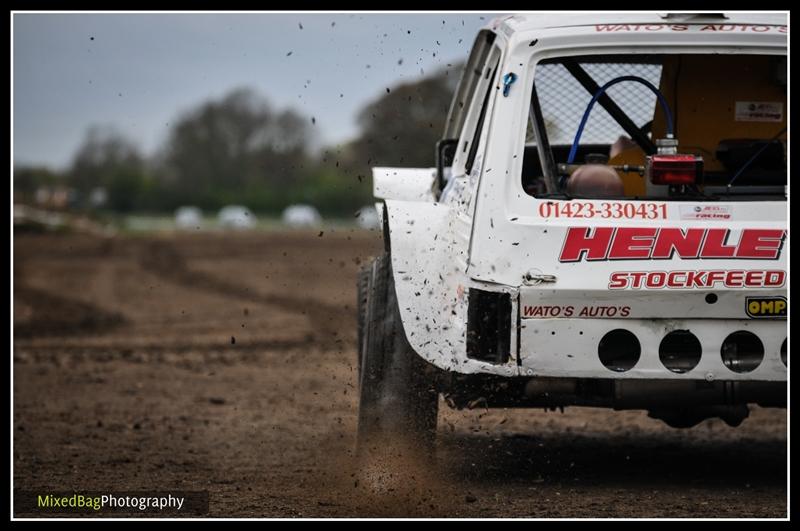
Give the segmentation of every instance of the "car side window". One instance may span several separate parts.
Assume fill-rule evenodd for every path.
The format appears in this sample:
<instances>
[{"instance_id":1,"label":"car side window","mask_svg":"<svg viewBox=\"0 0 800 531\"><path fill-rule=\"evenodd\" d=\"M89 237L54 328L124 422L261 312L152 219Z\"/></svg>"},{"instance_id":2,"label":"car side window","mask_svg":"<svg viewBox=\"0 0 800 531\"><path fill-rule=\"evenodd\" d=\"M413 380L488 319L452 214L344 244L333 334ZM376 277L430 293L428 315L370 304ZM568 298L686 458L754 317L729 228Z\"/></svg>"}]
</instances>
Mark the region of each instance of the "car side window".
<instances>
[{"instance_id":1,"label":"car side window","mask_svg":"<svg viewBox=\"0 0 800 531\"><path fill-rule=\"evenodd\" d=\"M466 174L470 174L472 170L478 150L489 101L494 84L497 68L497 64L492 68L487 65L486 73L486 77L489 82L485 88L485 93L470 147L468 156L465 165L465 170Z\"/></svg>"},{"instance_id":2,"label":"car side window","mask_svg":"<svg viewBox=\"0 0 800 531\"><path fill-rule=\"evenodd\" d=\"M453 167L453 176L463 176L469 174L472 170L477 156L481 133L486 116L488 104L494 84L494 79L497 73L500 56L500 50L494 46L482 68L482 75L479 83L474 92L467 117L459 139Z\"/></svg>"}]
</instances>

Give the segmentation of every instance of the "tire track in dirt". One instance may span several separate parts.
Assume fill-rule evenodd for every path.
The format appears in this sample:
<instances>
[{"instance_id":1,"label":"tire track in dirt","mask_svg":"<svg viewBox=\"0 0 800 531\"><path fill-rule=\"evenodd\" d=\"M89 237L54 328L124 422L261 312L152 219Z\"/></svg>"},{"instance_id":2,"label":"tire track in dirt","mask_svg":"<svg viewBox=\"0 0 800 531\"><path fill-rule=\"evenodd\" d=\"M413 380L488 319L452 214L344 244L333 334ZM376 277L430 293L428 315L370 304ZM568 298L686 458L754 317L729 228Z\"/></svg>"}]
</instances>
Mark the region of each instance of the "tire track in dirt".
<instances>
[{"instance_id":1,"label":"tire track in dirt","mask_svg":"<svg viewBox=\"0 0 800 531\"><path fill-rule=\"evenodd\" d=\"M26 272L31 265L27 260L16 258L14 265L14 277L13 296L15 304L15 314L17 309L24 309L24 317L16 316L13 322L15 338L24 339L36 337L69 336L91 333L99 334L116 329L129 322L121 313L102 308L94 304L32 286L28 284ZM104 240L97 255L104 258L110 254L112 246L110 242Z\"/></svg>"},{"instance_id":2,"label":"tire track in dirt","mask_svg":"<svg viewBox=\"0 0 800 531\"><path fill-rule=\"evenodd\" d=\"M34 337L76 335L91 333L96 334L106 332L119 327L127 322L123 316L119 313L102 309L94 305L23 284L14 287L14 299L31 308L31 316L23 321L14 323L14 335L18 338L30 338Z\"/></svg>"},{"instance_id":3,"label":"tire track in dirt","mask_svg":"<svg viewBox=\"0 0 800 531\"><path fill-rule=\"evenodd\" d=\"M264 360L264 352L286 352L310 347L314 345L313 337L308 336L303 338L254 341L231 348L229 343L205 344L200 348L195 344L183 344L165 345L154 343L144 345L128 346L104 345L39 345L17 348L14 354L15 363L25 364L29 363L36 364L58 365L66 363L103 363L124 362L134 364L156 364L187 368L206 368L212 365L223 365L230 366L243 363L257 363Z\"/></svg>"},{"instance_id":4,"label":"tire track in dirt","mask_svg":"<svg viewBox=\"0 0 800 531\"><path fill-rule=\"evenodd\" d=\"M236 300L269 305L291 312L307 315L325 340L330 336L338 336L340 328L333 318L341 313L342 307L314 299L272 294L259 293L252 288L196 270L189 268L183 256L173 248L163 242L150 241L142 251L139 262L142 268L176 284L194 289L199 289ZM309 341L314 341L313 335Z\"/></svg>"}]
</instances>

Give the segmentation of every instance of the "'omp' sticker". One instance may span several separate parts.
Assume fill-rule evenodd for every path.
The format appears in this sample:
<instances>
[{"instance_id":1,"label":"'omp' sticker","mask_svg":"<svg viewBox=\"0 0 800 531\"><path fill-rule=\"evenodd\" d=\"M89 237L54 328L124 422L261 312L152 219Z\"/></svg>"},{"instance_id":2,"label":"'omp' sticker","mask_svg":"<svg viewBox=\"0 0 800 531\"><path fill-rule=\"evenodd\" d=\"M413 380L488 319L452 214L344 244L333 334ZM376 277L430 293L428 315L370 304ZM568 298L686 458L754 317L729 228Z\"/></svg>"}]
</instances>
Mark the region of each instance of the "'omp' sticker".
<instances>
[{"instance_id":1,"label":"'omp' sticker","mask_svg":"<svg viewBox=\"0 0 800 531\"><path fill-rule=\"evenodd\" d=\"M781 296L773 297L746 297L746 314L752 318L767 318L786 317L788 308L787 299Z\"/></svg>"}]
</instances>

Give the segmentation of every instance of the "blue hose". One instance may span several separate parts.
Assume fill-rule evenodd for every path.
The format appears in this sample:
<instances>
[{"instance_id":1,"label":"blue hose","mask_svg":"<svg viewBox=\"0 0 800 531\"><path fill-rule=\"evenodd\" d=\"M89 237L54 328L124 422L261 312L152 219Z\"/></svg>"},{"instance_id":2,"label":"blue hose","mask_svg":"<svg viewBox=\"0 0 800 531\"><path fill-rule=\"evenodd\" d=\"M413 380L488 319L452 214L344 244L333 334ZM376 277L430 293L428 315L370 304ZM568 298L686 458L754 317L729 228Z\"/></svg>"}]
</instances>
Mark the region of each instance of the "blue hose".
<instances>
[{"instance_id":1,"label":"blue hose","mask_svg":"<svg viewBox=\"0 0 800 531\"><path fill-rule=\"evenodd\" d=\"M573 164L581 136L593 106L608 88L622 81L636 81L648 87L657 97L665 113L667 124L667 132L671 137L674 133L672 117L670 109L662 93L650 82L638 76L621 76L611 80L599 88L588 105L584 113L577 131L568 157L567 164Z\"/></svg>"}]
</instances>

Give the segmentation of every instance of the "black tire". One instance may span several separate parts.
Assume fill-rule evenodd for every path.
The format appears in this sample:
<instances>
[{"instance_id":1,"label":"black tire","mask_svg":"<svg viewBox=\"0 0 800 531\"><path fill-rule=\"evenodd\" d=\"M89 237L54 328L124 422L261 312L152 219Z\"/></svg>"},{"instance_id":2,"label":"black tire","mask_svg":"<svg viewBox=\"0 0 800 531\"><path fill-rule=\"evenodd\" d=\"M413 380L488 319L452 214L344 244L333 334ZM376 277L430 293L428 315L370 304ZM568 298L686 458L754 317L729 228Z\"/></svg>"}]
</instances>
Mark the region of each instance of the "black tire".
<instances>
[{"instance_id":1,"label":"black tire","mask_svg":"<svg viewBox=\"0 0 800 531\"><path fill-rule=\"evenodd\" d=\"M364 326L365 326L370 275L372 268L371 264L367 264L359 269L357 279L357 312L358 334L357 367L358 380L360 383L361 371L361 362L363 350Z\"/></svg>"},{"instance_id":2,"label":"black tire","mask_svg":"<svg viewBox=\"0 0 800 531\"><path fill-rule=\"evenodd\" d=\"M361 366L357 448L357 453L362 465L381 466L383 461L400 457L429 460L433 458L438 410L438 393L435 380L435 368L420 357L409 344L402 326L389 257L383 256L374 260L369 274L368 293L365 316Z\"/></svg>"}]
</instances>

